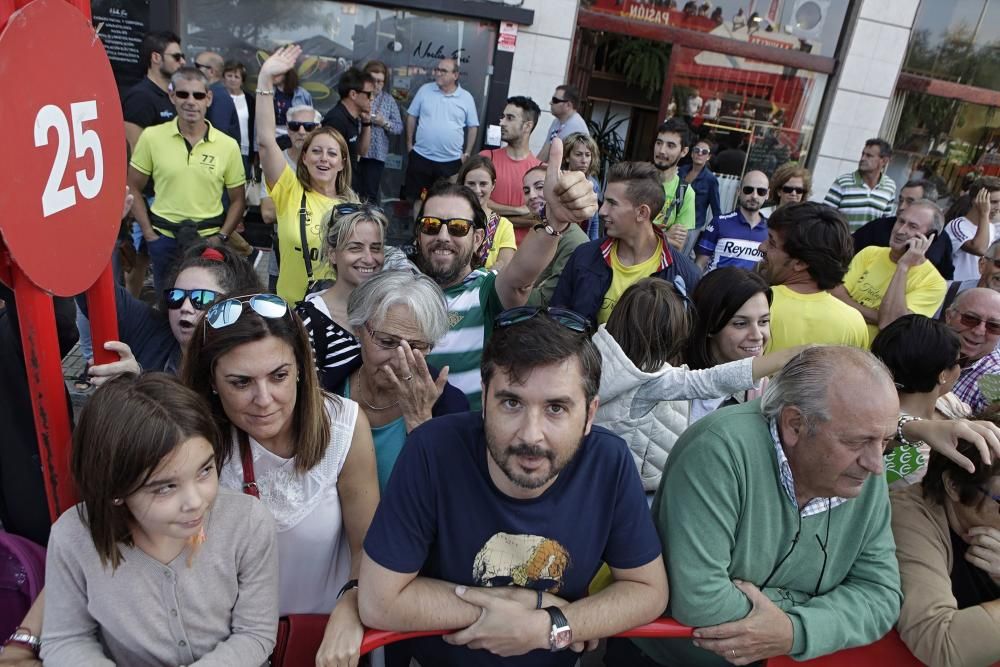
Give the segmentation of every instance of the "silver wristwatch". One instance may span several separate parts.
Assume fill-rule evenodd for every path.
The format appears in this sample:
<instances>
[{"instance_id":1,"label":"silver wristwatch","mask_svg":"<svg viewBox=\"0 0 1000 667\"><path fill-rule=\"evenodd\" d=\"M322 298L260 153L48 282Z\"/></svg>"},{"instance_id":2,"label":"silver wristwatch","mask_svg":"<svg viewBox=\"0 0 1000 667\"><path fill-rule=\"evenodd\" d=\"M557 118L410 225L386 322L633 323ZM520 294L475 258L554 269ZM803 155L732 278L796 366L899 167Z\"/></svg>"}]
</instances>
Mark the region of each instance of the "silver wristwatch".
<instances>
[{"instance_id":1,"label":"silver wristwatch","mask_svg":"<svg viewBox=\"0 0 1000 667\"><path fill-rule=\"evenodd\" d=\"M19 627L12 633L3 646L5 647L10 644L17 644L29 649L37 656L40 650L41 644L40 638L32 634L25 628ZM0 653L4 652L0 649Z\"/></svg>"}]
</instances>

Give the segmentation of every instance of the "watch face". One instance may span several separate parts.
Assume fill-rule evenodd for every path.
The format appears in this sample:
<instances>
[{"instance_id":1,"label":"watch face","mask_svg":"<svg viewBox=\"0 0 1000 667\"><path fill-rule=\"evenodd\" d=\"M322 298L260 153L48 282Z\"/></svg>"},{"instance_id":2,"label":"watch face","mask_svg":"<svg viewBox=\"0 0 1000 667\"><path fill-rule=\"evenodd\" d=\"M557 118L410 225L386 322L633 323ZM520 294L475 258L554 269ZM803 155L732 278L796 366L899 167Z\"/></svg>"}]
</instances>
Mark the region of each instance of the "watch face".
<instances>
[{"instance_id":1,"label":"watch face","mask_svg":"<svg viewBox=\"0 0 1000 667\"><path fill-rule=\"evenodd\" d=\"M551 633L550 640L553 650L559 650L567 648L572 642L572 629L568 626L564 626L560 627L553 627Z\"/></svg>"}]
</instances>

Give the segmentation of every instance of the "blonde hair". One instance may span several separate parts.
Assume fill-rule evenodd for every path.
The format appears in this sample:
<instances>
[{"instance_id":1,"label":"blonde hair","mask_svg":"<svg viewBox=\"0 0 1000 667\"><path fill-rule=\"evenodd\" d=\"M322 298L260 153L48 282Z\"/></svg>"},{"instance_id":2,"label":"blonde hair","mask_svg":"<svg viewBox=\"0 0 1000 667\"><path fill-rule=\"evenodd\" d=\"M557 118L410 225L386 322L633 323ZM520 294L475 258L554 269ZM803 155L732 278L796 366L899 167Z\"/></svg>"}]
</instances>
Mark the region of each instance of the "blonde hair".
<instances>
[{"instance_id":1,"label":"blonde hair","mask_svg":"<svg viewBox=\"0 0 1000 667\"><path fill-rule=\"evenodd\" d=\"M600 151L597 144L593 138L588 134L577 132L568 136L564 142L564 148L563 169L568 168L569 155L577 144L582 144L591 152L592 158L590 166L586 173L587 176L596 177L599 171L600 155Z\"/></svg>"},{"instance_id":2,"label":"blonde hair","mask_svg":"<svg viewBox=\"0 0 1000 667\"><path fill-rule=\"evenodd\" d=\"M333 138L338 145L341 155L343 166L335 181L337 196L348 201L358 201L358 197L351 188L352 176L352 169L349 150L346 140L336 129L326 126L319 126L307 135L300 152L296 167L296 174L299 181L306 191L314 190L312 179L304 162L304 158L314 140L321 135L327 135Z\"/></svg>"}]
</instances>

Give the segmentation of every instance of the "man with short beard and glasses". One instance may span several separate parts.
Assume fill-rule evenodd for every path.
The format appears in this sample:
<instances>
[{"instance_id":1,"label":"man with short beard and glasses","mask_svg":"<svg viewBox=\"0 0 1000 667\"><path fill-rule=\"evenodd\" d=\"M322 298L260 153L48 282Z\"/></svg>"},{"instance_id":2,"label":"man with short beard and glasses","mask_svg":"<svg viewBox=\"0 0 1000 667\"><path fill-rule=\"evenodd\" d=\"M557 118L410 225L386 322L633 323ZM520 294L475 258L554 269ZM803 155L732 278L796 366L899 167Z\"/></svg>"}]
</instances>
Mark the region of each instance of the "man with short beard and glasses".
<instances>
[{"instance_id":1,"label":"man with short beard and glasses","mask_svg":"<svg viewBox=\"0 0 1000 667\"><path fill-rule=\"evenodd\" d=\"M695 228L696 194L678 175L678 164L683 157L688 154L691 142L691 133L686 123L679 118L670 118L659 126L653 152L653 164L658 171L663 188L665 199L662 209L655 217L654 223L665 230L669 244L678 250L683 249L689 232Z\"/></svg>"},{"instance_id":2,"label":"man with short beard and glasses","mask_svg":"<svg viewBox=\"0 0 1000 667\"><path fill-rule=\"evenodd\" d=\"M554 257L558 241L571 225L588 219L596 212L597 199L583 172L561 171L562 143L557 137L552 146L553 161L547 171L544 185L546 208L511 260L499 274L478 269L477 252L483 242L486 229L486 217L475 194L463 185L441 182L430 190L416 224L416 262L422 271L440 285L447 301L450 329L427 357L428 362L438 368L449 370L448 381L466 393L473 411L480 409L480 387L479 366L483 347L491 332L493 319L502 309L525 305L537 279Z\"/></svg>"},{"instance_id":3,"label":"man with short beard and glasses","mask_svg":"<svg viewBox=\"0 0 1000 667\"><path fill-rule=\"evenodd\" d=\"M647 622L663 613L669 593L660 549L640 481L624 440L594 424L601 370L600 354L589 337L588 321L571 311L525 307L503 312L482 357L483 411L445 416L425 423L410 433L365 539L359 583L359 608L364 625L396 631L459 629L450 635L414 640L410 647L419 664L440 667L507 665L569 667L578 661L577 652L595 647L598 639ZM609 564L614 580L609 587L588 597L588 585L603 561Z\"/></svg>"},{"instance_id":4,"label":"man with short beard and glasses","mask_svg":"<svg viewBox=\"0 0 1000 667\"><path fill-rule=\"evenodd\" d=\"M750 171L743 177L736 210L728 214L718 216L705 229L695 246L696 262L705 272L726 266L734 266L753 271L761 259L760 244L768 237L767 219L759 212L769 194L769 179L762 171Z\"/></svg>"}]
</instances>

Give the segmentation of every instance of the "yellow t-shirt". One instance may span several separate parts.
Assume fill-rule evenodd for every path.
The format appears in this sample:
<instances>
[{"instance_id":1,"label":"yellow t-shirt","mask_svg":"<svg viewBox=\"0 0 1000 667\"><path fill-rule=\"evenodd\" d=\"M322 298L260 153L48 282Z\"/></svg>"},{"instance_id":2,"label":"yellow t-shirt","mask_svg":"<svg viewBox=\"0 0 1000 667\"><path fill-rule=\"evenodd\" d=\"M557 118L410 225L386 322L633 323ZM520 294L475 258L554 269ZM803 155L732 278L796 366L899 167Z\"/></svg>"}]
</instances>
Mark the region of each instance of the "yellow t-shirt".
<instances>
[{"instance_id":1,"label":"yellow t-shirt","mask_svg":"<svg viewBox=\"0 0 1000 667\"><path fill-rule=\"evenodd\" d=\"M770 339L765 351L772 352L810 343L830 345L843 345L866 349L869 345L868 327L861 313L826 291L809 294L799 293L783 285L772 287L773 297L771 308Z\"/></svg>"},{"instance_id":2,"label":"yellow t-shirt","mask_svg":"<svg viewBox=\"0 0 1000 667\"><path fill-rule=\"evenodd\" d=\"M601 307L598 313L598 324L603 324L607 322L614 307L626 289L638 281L655 273L659 266L663 250L662 245L662 240L658 240L656 249L650 257L638 264L631 266L625 266L620 263L617 254L618 241L613 242L610 255L612 270L612 282L604 297Z\"/></svg>"},{"instance_id":3,"label":"yellow t-shirt","mask_svg":"<svg viewBox=\"0 0 1000 667\"><path fill-rule=\"evenodd\" d=\"M853 299L864 306L878 310L897 266L890 258L890 248L869 246L855 255L843 282L845 288ZM905 294L906 306L911 312L933 317L942 303L948 286L931 262L926 261L908 271ZM868 325L869 345L879 331L877 325Z\"/></svg>"},{"instance_id":4,"label":"yellow t-shirt","mask_svg":"<svg viewBox=\"0 0 1000 667\"><path fill-rule=\"evenodd\" d=\"M309 282L304 261L299 215L301 200L304 189L293 170L287 165L274 187L269 190L275 206L277 219L277 232L280 254L280 265L276 293L292 305L303 299ZM312 264L313 280L334 277L321 256L322 238L326 230L323 221L329 211L342 200L338 198L331 198L314 191L307 191L306 196L306 241Z\"/></svg>"},{"instance_id":5,"label":"yellow t-shirt","mask_svg":"<svg viewBox=\"0 0 1000 667\"><path fill-rule=\"evenodd\" d=\"M507 218L501 216L497 225L492 246L488 252L484 268L488 270L492 268L496 261L502 248L509 248L516 251L517 247L513 225Z\"/></svg>"}]
</instances>

